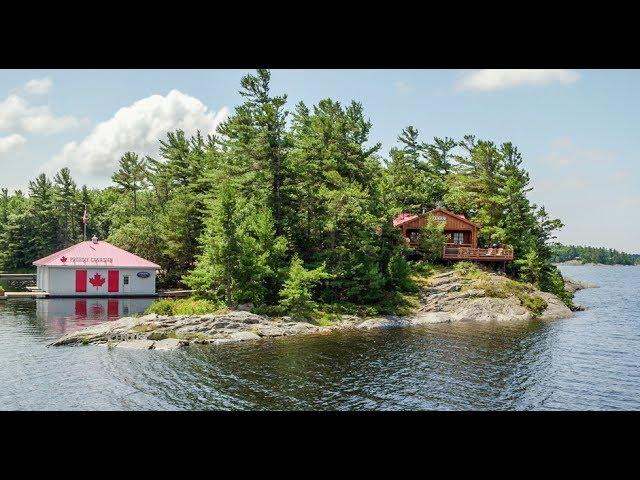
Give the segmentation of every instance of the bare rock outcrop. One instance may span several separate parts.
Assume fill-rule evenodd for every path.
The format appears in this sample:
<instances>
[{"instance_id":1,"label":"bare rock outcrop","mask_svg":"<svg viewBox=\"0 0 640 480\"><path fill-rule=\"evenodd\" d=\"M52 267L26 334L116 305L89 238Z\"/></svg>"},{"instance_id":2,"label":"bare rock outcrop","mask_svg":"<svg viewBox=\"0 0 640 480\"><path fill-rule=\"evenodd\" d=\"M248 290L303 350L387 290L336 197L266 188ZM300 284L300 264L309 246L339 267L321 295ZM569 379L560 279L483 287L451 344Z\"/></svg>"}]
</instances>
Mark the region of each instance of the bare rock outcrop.
<instances>
[{"instance_id":1,"label":"bare rock outcrop","mask_svg":"<svg viewBox=\"0 0 640 480\"><path fill-rule=\"evenodd\" d=\"M565 289L569 292L574 293L579 290L591 288L598 288L598 285L592 282L582 281L573 279L569 277L562 275L565 283Z\"/></svg>"},{"instance_id":2,"label":"bare rock outcrop","mask_svg":"<svg viewBox=\"0 0 640 480\"><path fill-rule=\"evenodd\" d=\"M254 314L244 309L197 316L162 316L153 314L136 317L127 317L104 323L67 334L51 344L55 346L75 344L101 344L109 347L151 350L172 350L193 344L222 345L284 336L327 333L334 330L352 328L369 330L384 329L452 322L502 322L535 319L548 320L571 317L573 313L560 299L551 294L539 291L530 286L515 283L505 277L486 272L482 274L482 282L451 271L432 276L420 294L420 305L411 316L387 316L372 318L362 318L351 315L342 315L330 325L319 325L305 321L297 321L289 317L275 318ZM534 313L523 300L523 294L529 300L539 296L538 302L545 310ZM513 284L523 291L514 290Z\"/></svg>"}]
</instances>

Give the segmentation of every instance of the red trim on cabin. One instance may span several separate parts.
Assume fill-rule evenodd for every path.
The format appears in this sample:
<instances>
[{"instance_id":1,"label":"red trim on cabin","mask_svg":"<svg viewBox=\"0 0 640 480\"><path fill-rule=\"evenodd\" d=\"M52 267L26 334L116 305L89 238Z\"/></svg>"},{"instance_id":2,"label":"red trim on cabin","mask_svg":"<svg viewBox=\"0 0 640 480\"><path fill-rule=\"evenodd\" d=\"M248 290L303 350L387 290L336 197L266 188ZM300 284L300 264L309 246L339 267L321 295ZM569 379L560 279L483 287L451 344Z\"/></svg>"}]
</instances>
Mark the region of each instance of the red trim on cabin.
<instances>
[{"instance_id":1,"label":"red trim on cabin","mask_svg":"<svg viewBox=\"0 0 640 480\"><path fill-rule=\"evenodd\" d=\"M75 291L78 293L87 292L87 270L75 270ZM86 315L86 309L85 312Z\"/></svg>"},{"instance_id":2,"label":"red trim on cabin","mask_svg":"<svg viewBox=\"0 0 640 480\"><path fill-rule=\"evenodd\" d=\"M119 271L117 270L109 270L108 273L108 292L119 292Z\"/></svg>"}]
</instances>

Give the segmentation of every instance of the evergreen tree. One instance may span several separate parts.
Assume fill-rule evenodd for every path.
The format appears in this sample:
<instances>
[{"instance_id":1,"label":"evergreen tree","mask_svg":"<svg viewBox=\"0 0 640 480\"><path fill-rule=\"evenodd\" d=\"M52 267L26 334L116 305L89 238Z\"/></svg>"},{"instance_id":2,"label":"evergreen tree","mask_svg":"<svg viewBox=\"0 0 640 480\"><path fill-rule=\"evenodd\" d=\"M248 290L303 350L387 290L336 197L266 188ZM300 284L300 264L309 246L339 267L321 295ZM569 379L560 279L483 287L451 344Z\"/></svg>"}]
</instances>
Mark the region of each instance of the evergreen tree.
<instances>
[{"instance_id":1,"label":"evergreen tree","mask_svg":"<svg viewBox=\"0 0 640 480\"><path fill-rule=\"evenodd\" d=\"M113 182L120 186L123 192L132 196L133 204L133 213L137 214L138 210L137 203L137 192L147 187L147 176L146 159L137 157L139 156L132 152L127 152L119 159L119 168L111 177Z\"/></svg>"},{"instance_id":2,"label":"evergreen tree","mask_svg":"<svg viewBox=\"0 0 640 480\"><path fill-rule=\"evenodd\" d=\"M311 290L319 281L332 277L326 272L324 264L314 269L310 270L305 268L301 259L296 254L291 261L283 287L278 294L281 298L280 303L292 317L300 319L309 319L317 308L317 304L313 299Z\"/></svg>"},{"instance_id":3,"label":"evergreen tree","mask_svg":"<svg viewBox=\"0 0 640 480\"><path fill-rule=\"evenodd\" d=\"M80 219L76 218L77 192L77 187L71 176L70 170L64 166L54 177L54 191L55 205L59 213L58 217L60 226L59 231L59 245L62 247L67 247L77 242L79 238L78 229L80 223Z\"/></svg>"},{"instance_id":4,"label":"evergreen tree","mask_svg":"<svg viewBox=\"0 0 640 480\"><path fill-rule=\"evenodd\" d=\"M259 209L237 194L237 188L230 182L221 187L217 197L211 207L210 214L207 218L205 230L200 238L202 253L198 256L196 265L192 272L183 279L185 284L205 294L210 294L230 305L245 302L251 302L259 305L264 303L269 294L266 287L279 273L274 265L274 259L280 259L287 247L284 238L275 236L275 226L269 210Z\"/></svg>"},{"instance_id":5,"label":"evergreen tree","mask_svg":"<svg viewBox=\"0 0 640 480\"><path fill-rule=\"evenodd\" d=\"M426 145L426 149L428 153L428 157L432 171L440 175L448 175L452 167L452 163L451 161L452 157L450 153L458 144L453 138L446 137L443 139L438 137L434 137L433 144Z\"/></svg>"},{"instance_id":6,"label":"evergreen tree","mask_svg":"<svg viewBox=\"0 0 640 480\"><path fill-rule=\"evenodd\" d=\"M234 114L219 126L218 131L222 138L221 143L227 162L228 175L237 179L241 193L255 202L266 202L273 215L277 235L281 235L284 230L283 220L288 202L285 193L289 175L289 168L287 162L287 153L288 145L285 129L288 112L284 109L287 99L286 95L274 96L270 94L270 83L271 75L268 70L258 70L256 75L250 74L242 77L240 94L245 100L243 104L236 108Z\"/></svg>"},{"instance_id":7,"label":"evergreen tree","mask_svg":"<svg viewBox=\"0 0 640 480\"><path fill-rule=\"evenodd\" d=\"M35 258L33 260L46 256L55 251L59 247L58 242L59 237L58 226L58 212L54 203L55 192L51 181L43 172L33 181L29 181L30 210L35 218L39 225L37 231L33 233L33 243Z\"/></svg>"}]
</instances>

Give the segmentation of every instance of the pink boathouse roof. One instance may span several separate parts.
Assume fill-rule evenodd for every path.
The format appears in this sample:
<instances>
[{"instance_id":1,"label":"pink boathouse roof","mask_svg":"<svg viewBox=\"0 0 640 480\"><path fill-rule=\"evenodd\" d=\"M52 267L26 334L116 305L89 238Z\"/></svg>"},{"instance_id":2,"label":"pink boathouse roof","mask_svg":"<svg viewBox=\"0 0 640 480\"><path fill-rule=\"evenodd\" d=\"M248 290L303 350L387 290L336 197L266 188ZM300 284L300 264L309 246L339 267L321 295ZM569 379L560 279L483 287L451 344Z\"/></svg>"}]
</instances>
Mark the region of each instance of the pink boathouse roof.
<instances>
[{"instance_id":1,"label":"pink boathouse roof","mask_svg":"<svg viewBox=\"0 0 640 480\"><path fill-rule=\"evenodd\" d=\"M127 267L136 268L157 269L162 268L156 264L104 241L84 241L40 259L33 262L34 265L41 266L47 266L74 267L81 266L104 267Z\"/></svg>"}]
</instances>

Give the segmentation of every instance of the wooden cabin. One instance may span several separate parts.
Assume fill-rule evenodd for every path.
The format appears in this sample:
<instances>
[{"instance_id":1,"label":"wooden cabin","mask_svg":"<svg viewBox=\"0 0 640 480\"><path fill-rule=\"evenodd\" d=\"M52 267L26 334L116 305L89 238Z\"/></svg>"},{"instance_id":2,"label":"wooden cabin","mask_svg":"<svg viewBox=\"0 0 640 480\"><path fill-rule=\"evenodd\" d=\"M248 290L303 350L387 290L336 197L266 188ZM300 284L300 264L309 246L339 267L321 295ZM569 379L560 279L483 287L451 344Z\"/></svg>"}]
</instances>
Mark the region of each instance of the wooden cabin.
<instances>
[{"instance_id":1,"label":"wooden cabin","mask_svg":"<svg viewBox=\"0 0 640 480\"><path fill-rule=\"evenodd\" d=\"M445 224L444 232L449 239L443 249L442 258L447 260L496 261L513 261L513 251L510 247L488 248L478 248L478 233L481 226L469 220L465 216L451 212L443 208L437 208L424 214L417 214L403 213L397 216L393 221L394 226L401 229L402 233L410 247L419 249L419 240L420 230L424 225L428 215L436 220Z\"/></svg>"}]
</instances>

